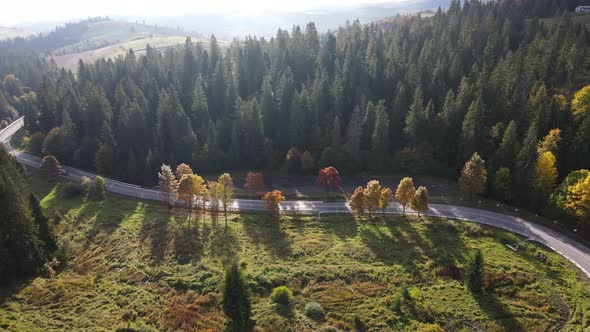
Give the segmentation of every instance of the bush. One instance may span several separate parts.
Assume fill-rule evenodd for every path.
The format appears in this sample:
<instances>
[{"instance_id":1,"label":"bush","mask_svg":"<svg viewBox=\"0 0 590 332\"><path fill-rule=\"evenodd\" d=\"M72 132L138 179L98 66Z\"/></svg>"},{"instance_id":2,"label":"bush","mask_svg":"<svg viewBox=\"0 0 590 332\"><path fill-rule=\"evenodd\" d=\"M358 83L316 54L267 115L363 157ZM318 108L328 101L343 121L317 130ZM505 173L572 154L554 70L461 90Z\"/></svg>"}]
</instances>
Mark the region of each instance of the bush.
<instances>
[{"instance_id":1,"label":"bush","mask_svg":"<svg viewBox=\"0 0 590 332\"><path fill-rule=\"evenodd\" d=\"M288 287L284 286L279 286L274 289L272 293L271 298L272 302L281 304L286 305L288 305L291 301L293 296L292 292Z\"/></svg>"},{"instance_id":2,"label":"bush","mask_svg":"<svg viewBox=\"0 0 590 332\"><path fill-rule=\"evenodd\" d=\"M67 183L63 185L62 190L62 197L66 198L66 199L78 197L83 196L85 193L81 185L80 185L76 183Z\"/></svg>"},{"instance_id":3,"label":"bush","mask_svg":"<svg viewBox=\"0 0 590 332\"><path fill-rule=\"evenodd\" d=\"M305 309L305 315L313 319L317 320L321 319L325 316L325 312L321 304L316 302L310 302L306 304Z\"/></svg>"}]
</instances>

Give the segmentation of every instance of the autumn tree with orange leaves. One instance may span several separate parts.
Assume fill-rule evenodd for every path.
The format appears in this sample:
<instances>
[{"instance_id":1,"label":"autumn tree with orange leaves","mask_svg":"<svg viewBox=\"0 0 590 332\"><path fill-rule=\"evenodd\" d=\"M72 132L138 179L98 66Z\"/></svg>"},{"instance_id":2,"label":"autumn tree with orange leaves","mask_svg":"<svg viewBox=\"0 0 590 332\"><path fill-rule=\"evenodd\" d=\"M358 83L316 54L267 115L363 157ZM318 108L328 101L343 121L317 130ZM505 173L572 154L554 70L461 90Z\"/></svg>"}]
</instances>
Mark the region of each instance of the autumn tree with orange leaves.
<instances>
[{"instance_id":1,"label":"autumn tree with orange leaves","mask_svg":"<svg viewBox=\"0 0 590 332\"><path fill-rule=\"evenodd\" d=\"M267 192L262 198L263 201L266 208L270 213L274 215L278 215L280 212L280 203L284 201L285 197L283 196L281 191L277 190L272 190L274 191Z\"/></svg>"}]
</instances>

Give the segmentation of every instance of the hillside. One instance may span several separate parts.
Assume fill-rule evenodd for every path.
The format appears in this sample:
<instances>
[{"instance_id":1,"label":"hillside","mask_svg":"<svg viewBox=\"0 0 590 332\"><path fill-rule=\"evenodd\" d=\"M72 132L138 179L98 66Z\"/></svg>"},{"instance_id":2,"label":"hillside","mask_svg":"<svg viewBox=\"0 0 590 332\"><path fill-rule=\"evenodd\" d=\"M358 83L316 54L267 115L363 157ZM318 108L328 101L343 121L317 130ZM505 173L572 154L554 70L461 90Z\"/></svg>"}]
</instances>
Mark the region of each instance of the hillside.
<instances>
[{"instance_id":1,"label":"hillside","mask_svg":"<svg viewBox=\"0 0 590 332\"><path fill-rule=\"evenodd\" d=\"M106 18L89 20L81 23L82 28L78 30L74 29L68 32L69 25L64 26L64 36L73 35L72 43L53 50L53 54L58 55L81 52L100 48L106 46L112 46L133 40L149 38L186 36L188 35L198 37L198 34L194 32L186 32L182 30L145 24L119 21ZM58 33L58 30L52 33Z\"/></svg>"},{"instance_id":2,"label":"hillside","mask_svg":"<svg viewBox=\"0 0 590 332\"><path fill-rule=\"evenodd\" d=\"M9 38L26 37L30 35L31 35L31 33L23 29L11 27L8 27L0 26L0 40L9 39Z\"/></svg>"},{"instance_id":3,"label":"hillside","mask_svg":"<svg viewBox=\"0 0 590 332\"><path fill-rule=\"evenodd\" d=\"M67 265L52 278L40 277L11 288L0 289L0 328L12 331L112 329L129 326L139 330L221 331L225 320L220 304L224 263L233 258L238 259L244 267L253 298L253 318L263 331L333 331L361 329L365 331L412 331L473 330L499 331L564 329L573 331L588 328L590 288L578 280L575 269L561 256L535 244L526 244L515 253L504 245L519 242L519 238L506 232L465 222L455 222L434 218L377 217L371 220L340 216L316 218L308 217L230 216L229 230L224 230L222 218L218 221L208 215L196 215L190 223L182 210L170 215L162 205L111 198L103 202L63 197L64 184L49 184L44 178L32 177L31 181L46 214L54 216L56 233L68 259ZM486 262L485 293L476 296L467 291L459 275L469 254L478 248L483 251ZM294 298L290 306L275 304L269 300L271 289L284 284L293 290ZM305 306L311 302L318 302L326 312L324 318L312 319L306 315Z\"/></svg>"},{"instance_id":4,"label":"hillside","mask_svg":"<svg viewBox=\"0 0 590 332\"><path fill-rule=\"evenodd\" d=\"M150 37L134 39L123 42L120 42L107 46L89 50L64 54L55 54L53 58L58 66L70 70L76 71L80 59L86 63L92 63L101 58L114 58L120 55L126 54L130 49L134 50L136 54L144 54L147 44L157 49L184 45L186 40L186 36L163 36L161 37ZM204 48L209 48L209 40L202 38L192 38L193 43L201 43ZM226 48L229 43L222 41L218 41L220 48Z\"/></svg>"}]
</instances>

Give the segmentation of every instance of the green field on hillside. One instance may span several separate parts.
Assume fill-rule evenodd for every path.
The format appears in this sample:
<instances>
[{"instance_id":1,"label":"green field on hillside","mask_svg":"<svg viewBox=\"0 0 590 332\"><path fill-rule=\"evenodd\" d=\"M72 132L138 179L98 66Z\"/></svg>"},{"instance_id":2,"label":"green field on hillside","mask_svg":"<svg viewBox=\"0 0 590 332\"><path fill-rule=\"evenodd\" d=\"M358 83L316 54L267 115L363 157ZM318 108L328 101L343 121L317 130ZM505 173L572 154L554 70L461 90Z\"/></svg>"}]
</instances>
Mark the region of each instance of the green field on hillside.
<instances>
[{"instance_id":1,"label":"green field on hillside","mask_svg":"<svg viewBox=\"0 0 590 332\"><path fill-rule=\"evenodd\" d=\"M70 261L54 278L37 278L0 290L0 329L28 331L75 330L114 330L123 326L145 331L162 330L222 331L225 318L220 307L224 263L236 257L243 265L253 296L253 316L260 330L267 331L421 331L473 331L564 330L579 331L590 328L590 287L573 266L560 256L538 245L526 244L515 253L504 245L519 241L518 237L503 231L471 223L432 218L379 217L371 220L342 216L316 218L283 216L279 219L263 215L231 215L227 232L221 215L217 220L209 215L195 215L190 225L184 212L169 214L165 206L110 197L103 202L86 201L80 198L64 199L61 192L62 183L52 184L33 176L33 187L42 198L42 204L47 214L54 217L56 230L62 242L67 244ZM466 290L459 275L466 258L478 248L482 250L486 261L485 293L475 296ZM278 285L287 285L295 293L292 306L281 306L270 301L270 292ZM315 320L305 316L305 305L310 302L319 302L327 313L323 319Z\"/></svg>"}]
</instances>

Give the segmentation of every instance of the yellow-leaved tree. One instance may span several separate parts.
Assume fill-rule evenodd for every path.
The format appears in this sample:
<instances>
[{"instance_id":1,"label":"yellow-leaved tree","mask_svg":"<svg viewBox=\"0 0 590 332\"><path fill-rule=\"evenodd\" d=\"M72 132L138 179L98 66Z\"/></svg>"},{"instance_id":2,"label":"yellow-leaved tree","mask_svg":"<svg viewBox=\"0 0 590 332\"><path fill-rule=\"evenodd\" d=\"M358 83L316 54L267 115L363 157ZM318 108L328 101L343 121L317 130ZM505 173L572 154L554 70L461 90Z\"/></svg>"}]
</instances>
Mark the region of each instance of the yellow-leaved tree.
<instances>
[{"instance_id":1,"label":"yellow-leaved tree","mask_svg":"<svg viewBox=\"0 0 590 332\"><path fill-rule=\"evenodd\" d=\"M556 159L552 152L547 151L539 155L536 164L532 184L533 188L538 192L542 194L545 198L552 193L556 186L556 182L557 178Z\"/></svg>"},{"instance_id":2,"label":"yellow-leaved tree","mask_svg":"<svg viewBox=\"0 0 590 332\"><path fill-rule=\"evenodd\" d=\"M588 85L576 92L572 101L571 106L574 116L578 117L586 113L590 108L590 85Z\"/></svg>"},{"instance_id":3,"label":"yellow-leaved tree","mask_svg":"<svg viewBox=\"0 0 590 332\"><path fill-rule=\"evenodd\" d=\"M381 194L379 204L379 208L382 209L383 213L385 213L385 211L393 198L393 193L391 189L389 188L383 188L381 192Z\"/></svg>"},{"instance_id":4,"label":"yellow-leaved tree","mask_svg":"<svg viewBox=\"0 0 590 332\"><path fill-rule=\"evenodd\" d=\"M485 189L487 180L487 172L485 168L485 162L476 151L469 160L465 164L459 179L459 185L462 192L470 194L478 194L482 193Z\"/></svg>"},{"instance_id":5,"label":"yellow-leaved tree","mask_svg":"<svg viewBox=\"0 0 590 332\"><path fill-rule=\"evenodd\" d=\"M368 212L370 218L373 212L375 212L379 207L382 189L379 181L375 180L371 180L367 185L365 190L366 202L366 208Z\"/></svg>"},{"instance_id":6,"label":"yellow-leaved tree","mask_svg":"<svg viewBox=\"0 0 590 332\"><path fill-rule=\"evenodd\" d=\"M352 210L357 213L360 218L363 214L366 208L366 198L365 191L363 187L360 186L356 188L349 201L349 205Z\"/></svg>"},{"instance_id":7,"label":"yellow-leaved tree","mask_svg":"<svg viewBox=\"0 0 590 332\"><path fill-rule=\"evenodd\" d=\"M183 175L178 185L177 194L179 199L187 203L189 208L189 212L188 221L190 226L190 221L192 216L192 212L193 202L200 197L206 189L204 184L204 180L200 176L192 174L193 175Z\"/></svg>"},{"instance_id":8,"label":"yellow-leaved tree","mask_svg":"<svg viewBox=\"0 0 590 332\"><path fill-rule=\"evenodd\" d=\"M224 209L225 227L227 230L227 208L230 203L233 196L235 187L234 186L233 181L229 173L224 173L219 176L218 181L219 199L221 202Z\"/></svg>"},{"instance_id":9,"label":"yellow-leaved tree","mask_svg":"<svg viewBox=\"0 0 590 332\"><path fill-rule=\"evenodd\" d=\"M395 196L398 201L402 206L403 210L403 214L405 217L405 212L406 208L411 202L414 196L415 192L415 188L413 183L413 179L410 177L404 177L400 182L398 186L396 191Z\"/></svg>"},{"instance_id":10,"label":"yellow-leaved tree","mask_svg":"<svg viewBox=\"0 0 590 332\"><path fill-rule=\"evenodd\" d=\"M584 178L569 186L566 198L565 207L574 215L582 220L588 220L590 217L590 174Z\"/></svg>"}]
</instances>

